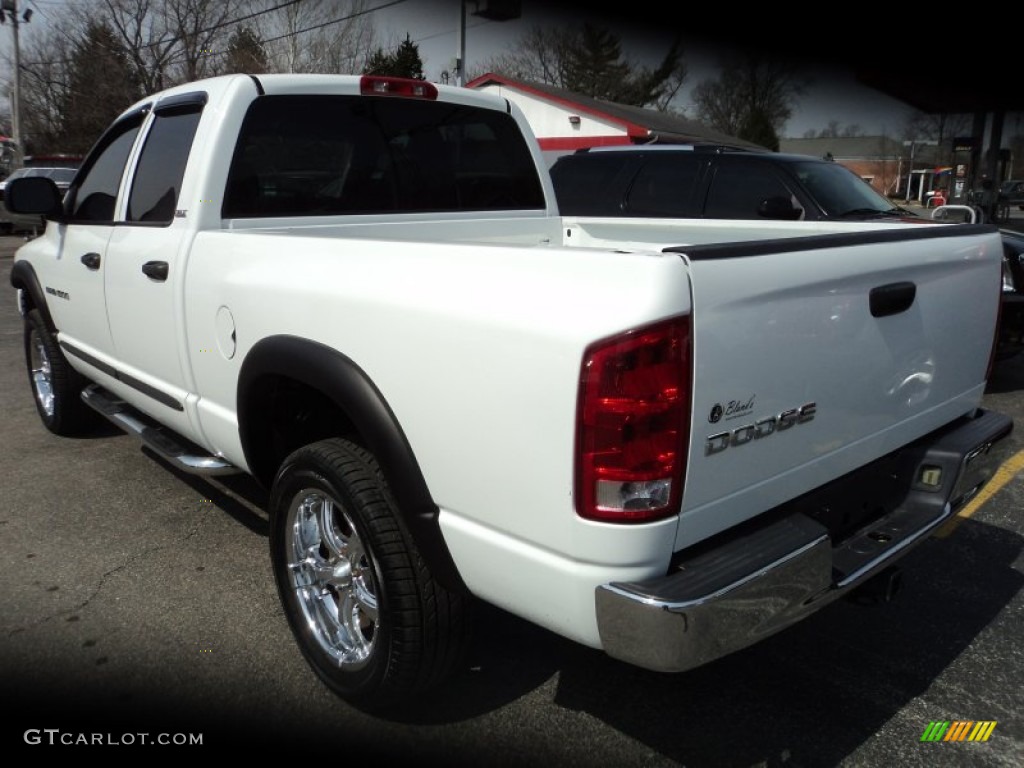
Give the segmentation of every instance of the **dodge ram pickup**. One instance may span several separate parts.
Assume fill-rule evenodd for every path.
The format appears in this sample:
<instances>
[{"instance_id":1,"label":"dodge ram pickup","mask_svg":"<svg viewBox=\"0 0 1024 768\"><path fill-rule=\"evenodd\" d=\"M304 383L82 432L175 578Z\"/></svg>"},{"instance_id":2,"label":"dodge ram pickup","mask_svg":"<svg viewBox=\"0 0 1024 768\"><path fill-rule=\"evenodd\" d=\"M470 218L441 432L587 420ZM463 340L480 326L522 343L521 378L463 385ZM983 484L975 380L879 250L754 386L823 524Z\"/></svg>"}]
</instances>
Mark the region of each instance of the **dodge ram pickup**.
<instances>
[{"instance_id":1,"label":"dodge ram pickup","mask_svg":"<svg viewBox=\"0 0 1024 768\"><path fill-rule=\"evenodd\" d=\"M19 249L10 275L23 314L27 379L43 426L59 436L83 433L104 416L176 466L200 474L248 473L269 490L270 556L282 606L299 648L315 673L339 696L368 710L407 701L457 670L470 635L472 605L484 601L627 663L665 672L682 672L755 643L878 578L975 495L999 464L1013 420L980 407L995 343L1003 253L999 232L990 226L819 221L684 221L561 216L541 152L519 108L499 96L418 81L366 76L228 75L171 88L127 108L98 140L64 195L46 178L16 179L5 190L9 210L46 217L45 232Z\"/></svg>"}]
</instances>

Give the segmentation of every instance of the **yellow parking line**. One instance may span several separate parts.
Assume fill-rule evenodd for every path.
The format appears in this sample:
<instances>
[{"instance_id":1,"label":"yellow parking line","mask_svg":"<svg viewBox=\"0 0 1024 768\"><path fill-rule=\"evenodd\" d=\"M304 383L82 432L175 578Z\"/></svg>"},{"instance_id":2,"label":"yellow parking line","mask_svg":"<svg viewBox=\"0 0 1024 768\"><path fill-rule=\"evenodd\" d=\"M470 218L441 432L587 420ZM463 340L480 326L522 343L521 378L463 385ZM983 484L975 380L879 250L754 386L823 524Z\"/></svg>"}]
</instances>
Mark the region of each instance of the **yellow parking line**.
<instances>
[{"instance_id":1,"label":"yellow parking line","mask_svg":"<svg viewBox=\"0 0 1024 768\"><path fill-rule=\"evenodd\" d=\"M944 538L950 535L963 520L970 517L986 502L996 493L1016 476L1024 467L1024 451L1021 451L1004 462L989 481L977 495L947 523L938 529L934 536L936 538Z\"/></svg>"}]
</instances>

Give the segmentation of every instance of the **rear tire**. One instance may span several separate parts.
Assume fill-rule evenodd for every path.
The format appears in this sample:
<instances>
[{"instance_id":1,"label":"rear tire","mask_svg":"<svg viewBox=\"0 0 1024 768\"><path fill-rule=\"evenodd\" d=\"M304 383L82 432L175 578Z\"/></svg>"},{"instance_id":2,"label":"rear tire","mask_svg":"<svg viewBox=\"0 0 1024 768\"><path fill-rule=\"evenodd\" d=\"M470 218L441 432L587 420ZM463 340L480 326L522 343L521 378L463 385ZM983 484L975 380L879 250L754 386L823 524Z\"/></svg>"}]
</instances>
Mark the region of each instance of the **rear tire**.
<instances>
[{"instance_id":1,"label":"rear tire","mask_svg":"<svg viewBox=\"0 0 1024 768\"><path fill-rule=\"evenodd\" d=\"M273 484L270 505L271 523L270 546L276 582L290 627L305 658L319 677L341 697L364 710L378 710L404 701L444 680L462 658L468 638L468 598L447 591L434 581L403 522L373 455L360 447L343 439L329 439L300 448L285 460Z\"/></svg>"},{"instance_id":2,"label":"rear tire","mask_svg":"<svg viewBox=\"0 0 1024 768\"><path fill-rule=\"evenodd\" d=\"M99 416L81 400L81 392L89 381L71 367L38 308L33 308L25 314L24 329L24 351L29 381L37 411L44 425L49 431L62 436L82 435L92 430L99 422Z\"/></svg>"}]
</instances>

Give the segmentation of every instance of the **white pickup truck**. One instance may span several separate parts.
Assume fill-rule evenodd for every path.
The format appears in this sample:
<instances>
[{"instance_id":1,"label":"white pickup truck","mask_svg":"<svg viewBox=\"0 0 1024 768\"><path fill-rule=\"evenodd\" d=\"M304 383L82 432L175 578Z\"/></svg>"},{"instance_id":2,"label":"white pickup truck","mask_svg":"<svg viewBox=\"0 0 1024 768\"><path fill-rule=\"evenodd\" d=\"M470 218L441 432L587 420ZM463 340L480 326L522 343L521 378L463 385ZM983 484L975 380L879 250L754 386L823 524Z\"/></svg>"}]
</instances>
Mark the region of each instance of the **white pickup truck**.
<instances>
[{"instance_id":1,"label":"white pickup truck","mask_svg":"<svg viewBox=\"0 0 1024 768\"><path fill-rule=\"evenodd\" d=\"M128 108L99 140L64 196L47 179L20 178L6 189L9 209L46 216L46 233L19 248L11 274L24 318L28 378L43 425L61 436L81 432L101 413L176 465L195 473L247 472L270 490L270 551L282 603L299 646L314 670L337 694L368 710L406 700L456 669L469 635L471 605L481 600L629 663L660 671L685 671L758 641L877 577L972 498L997 465L1013 421L980 407L992 356L1000 294L1002 245L995 227L889 223L628 220L560 217L541 153L519 109L500 97L422 82L363 76L231 75L176 87Z\"/></svg>"}]
</instances>

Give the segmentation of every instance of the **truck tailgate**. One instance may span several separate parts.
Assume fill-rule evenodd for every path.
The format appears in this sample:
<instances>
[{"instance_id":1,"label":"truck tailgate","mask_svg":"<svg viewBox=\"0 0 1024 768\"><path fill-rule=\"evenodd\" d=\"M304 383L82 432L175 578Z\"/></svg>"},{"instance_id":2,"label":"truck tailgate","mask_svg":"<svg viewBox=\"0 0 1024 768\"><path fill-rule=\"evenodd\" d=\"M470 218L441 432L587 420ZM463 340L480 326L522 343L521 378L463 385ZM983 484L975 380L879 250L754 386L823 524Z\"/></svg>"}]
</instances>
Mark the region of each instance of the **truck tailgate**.
<instances>
[{"instance_id":1,"label":"truck tailgate","mask_svg":"<svg viewBox=\"0 0 1024 768\"><path fill-rule=\"evenodd\" d=\"M873 460L971 410L981 402L997 320L1002 246L995 229L960 225L806 237L675 248L691 263L693 287L693 408L688 467L676 549L681 549Z\"/></svg>"}]
</instances>

